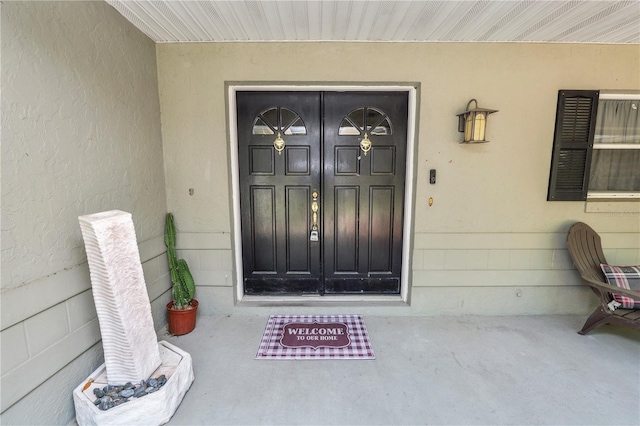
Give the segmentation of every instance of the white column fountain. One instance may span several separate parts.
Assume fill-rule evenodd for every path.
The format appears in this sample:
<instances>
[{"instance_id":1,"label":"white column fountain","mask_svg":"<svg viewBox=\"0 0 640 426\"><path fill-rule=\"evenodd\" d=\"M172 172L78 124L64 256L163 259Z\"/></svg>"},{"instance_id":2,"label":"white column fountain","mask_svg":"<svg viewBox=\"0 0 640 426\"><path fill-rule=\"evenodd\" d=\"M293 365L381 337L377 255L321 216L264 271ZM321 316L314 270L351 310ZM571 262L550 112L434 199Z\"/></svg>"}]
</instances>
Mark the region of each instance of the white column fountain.
<instances>
[{"instance_id":1,"label":"white column fountain","mask_svg":"<svg viewBox=\"0 0 640 426\"><path fill-rule=\"evenodd\" d=\"M79 217L89 264L93 295L101 331L105 363L73 391L78 425L147 424L164 424L171 418L194 379L190 355L165 341L157 341L131 214L114 210ZM167 378L166 384L158 390L138 398L129 398L127 402L106 410L100 410L93 401L97 399L93 389L111 385L138 384L142 381L163 375Z\"/></svg>"}]
</instances>

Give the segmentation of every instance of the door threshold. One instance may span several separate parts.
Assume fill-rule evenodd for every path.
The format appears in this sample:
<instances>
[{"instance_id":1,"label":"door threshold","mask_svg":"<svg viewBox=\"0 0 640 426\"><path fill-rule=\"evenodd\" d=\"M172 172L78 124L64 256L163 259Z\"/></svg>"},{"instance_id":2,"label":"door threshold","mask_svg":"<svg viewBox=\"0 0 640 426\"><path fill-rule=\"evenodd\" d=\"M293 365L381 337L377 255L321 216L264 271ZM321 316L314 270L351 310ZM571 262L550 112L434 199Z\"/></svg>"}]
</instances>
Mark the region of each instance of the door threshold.
<instances>
[{"instance_id":1,"label":"door threshold","mask_svg":"<svg viewBox=\"0 0 640 426\"><path fill-rule=\"evenodd\" d=\"M401 295L325 295L323 296L313 294L309 295L297 295L293 296L279 295L268 296L262 295L246 295L235 304L239 307L274 306L341 306L345 305L358 306L410 306L402 299Z\"/></svg>"}]
</instances>

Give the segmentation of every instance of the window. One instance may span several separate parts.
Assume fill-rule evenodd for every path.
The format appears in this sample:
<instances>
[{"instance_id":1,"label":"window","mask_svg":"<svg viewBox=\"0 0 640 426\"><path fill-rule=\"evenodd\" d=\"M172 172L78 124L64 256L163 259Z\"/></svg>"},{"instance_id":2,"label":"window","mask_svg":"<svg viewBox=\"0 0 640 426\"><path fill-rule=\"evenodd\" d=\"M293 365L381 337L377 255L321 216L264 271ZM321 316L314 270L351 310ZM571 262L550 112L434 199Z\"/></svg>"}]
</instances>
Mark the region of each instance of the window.
<instances>
[{"instance_id":1,"label":"window","mask_svg":"<svg viewBox=\"0 0 640 426\"><path fill-rule=\"evenodd\" d=\"M361 135L366 132L372 135L392 135L392 130L390 121L385 113L372 107L361 107L350 112L341 122L338 133L340 135Z\"/></svg>"},{"instance_id":2,"label":"window","mask_svg":"<svg viewBox=\"0 0 640 426\"><path fill-rule=\"evenodd\" d=\"M277 132L281 132L285 135L306 135L306 128L304 123L297 113L285 107L272 107L262 112L254 119L254 123L252 131L253 135L272 135Z\"/></svg>"},{"instance_id":3,"label":"window","mask_svg":"<svg viewBox=\"0 0 640 426\"><path fill-rule=\"evenodd\" d=\"M587 198L631 198L640 196L640 97L633 99L624 99L619 95L601 95L599 99L590 171L589 177Z\"/></svg>"},{"instance_id":4,"label":"window","mask_svg":"<svg viewBox=\"0 0 640 426\"><path fill-rule=\"evenodd\" d=\"M548 201L563 201L605 198L640 198L640 94L602 93L595 91L571 91L563 90L559 92L548 196Z\"/></svg>"}]
</instances>

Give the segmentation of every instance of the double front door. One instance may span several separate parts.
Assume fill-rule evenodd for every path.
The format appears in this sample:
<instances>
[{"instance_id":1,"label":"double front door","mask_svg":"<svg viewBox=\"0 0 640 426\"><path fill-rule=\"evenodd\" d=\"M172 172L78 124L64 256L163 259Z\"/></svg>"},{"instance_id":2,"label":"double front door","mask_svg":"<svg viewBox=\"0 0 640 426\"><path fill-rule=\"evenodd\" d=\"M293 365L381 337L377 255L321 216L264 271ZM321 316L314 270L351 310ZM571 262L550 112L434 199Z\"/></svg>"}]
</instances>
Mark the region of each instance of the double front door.
<instances>
[{"instance_id":1,"label":"double front door","mask_svg":"<svg viewBox=\"0 0 640 426\"><path fill-rule=\"evenodd\" d=\"M407 92L237 92L237 114L244 294L309 294L342 293L399 294L401 282L403 219L408 101Z\"/></svg>"}]
</instances>

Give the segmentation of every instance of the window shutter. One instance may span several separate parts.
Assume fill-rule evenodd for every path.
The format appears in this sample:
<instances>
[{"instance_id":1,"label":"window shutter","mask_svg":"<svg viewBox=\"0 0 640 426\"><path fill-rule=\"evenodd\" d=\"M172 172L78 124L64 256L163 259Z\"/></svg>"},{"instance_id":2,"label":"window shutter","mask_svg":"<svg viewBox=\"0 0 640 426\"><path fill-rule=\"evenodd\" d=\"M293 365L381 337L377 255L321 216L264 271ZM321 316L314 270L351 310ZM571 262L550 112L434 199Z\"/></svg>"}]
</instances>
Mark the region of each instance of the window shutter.
<instances>
[{"instance_id":1,"label":"window shutter","mask_svg":"<svg viewBox=\"0 0 640 426\"><path fill-rule=\"evenodd\" d=\"M547 201L573 201L586 200L589 174L595 128L599 91L579 90L561 90L558 94L558 99L552 157Z\"/></svg>"}]
</instances>

